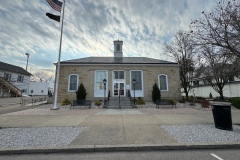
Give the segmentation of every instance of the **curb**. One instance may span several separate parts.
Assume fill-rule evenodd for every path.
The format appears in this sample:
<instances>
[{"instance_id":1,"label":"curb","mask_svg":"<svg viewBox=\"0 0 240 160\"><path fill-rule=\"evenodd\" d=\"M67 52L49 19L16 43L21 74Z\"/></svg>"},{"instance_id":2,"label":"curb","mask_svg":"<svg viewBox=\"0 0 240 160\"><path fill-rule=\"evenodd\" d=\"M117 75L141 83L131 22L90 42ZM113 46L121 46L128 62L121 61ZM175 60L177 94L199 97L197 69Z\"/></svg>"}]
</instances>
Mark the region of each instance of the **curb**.
<instances>
[{"instance_id":1,"label":"curb","mask_svg":"<svg viewBox=\"0 0 240 160\"><path fill-rule=\"evenodd\" d=\"M19 154L33 154L54 153L77 153L96 152L111 152L132 151L141 151L172 150L182 150L203 149L239 149L240 147L240 143L223 143L219 144L213 143L205 143L203 144L174 144L154 145L98 145L78 146L57 147L26 148L12 148L0 149L0 155Z\"/></svg>"}]
</instances>

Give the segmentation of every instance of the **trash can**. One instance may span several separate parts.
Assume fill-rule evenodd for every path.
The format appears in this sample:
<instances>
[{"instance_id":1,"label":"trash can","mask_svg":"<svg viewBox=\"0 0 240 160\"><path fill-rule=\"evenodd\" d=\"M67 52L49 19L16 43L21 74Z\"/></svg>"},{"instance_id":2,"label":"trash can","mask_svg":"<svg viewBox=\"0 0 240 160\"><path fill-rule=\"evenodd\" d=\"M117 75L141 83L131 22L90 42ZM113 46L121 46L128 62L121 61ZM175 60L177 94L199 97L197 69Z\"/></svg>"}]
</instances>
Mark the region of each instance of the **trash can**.
<instances>
[{"instance_id":1,"label":"trash can","mask_svg":"<svg viewBox=\"0 0 240 160\"><path fill-rule=\"evenodd\" d=\"M231 105L219 104L212 104L211 107L212 107L212 111L215 124L215 127L222 130L227 130L232 131L233 129L232 124L231 109Z\"/></svg>"}]
</instances>

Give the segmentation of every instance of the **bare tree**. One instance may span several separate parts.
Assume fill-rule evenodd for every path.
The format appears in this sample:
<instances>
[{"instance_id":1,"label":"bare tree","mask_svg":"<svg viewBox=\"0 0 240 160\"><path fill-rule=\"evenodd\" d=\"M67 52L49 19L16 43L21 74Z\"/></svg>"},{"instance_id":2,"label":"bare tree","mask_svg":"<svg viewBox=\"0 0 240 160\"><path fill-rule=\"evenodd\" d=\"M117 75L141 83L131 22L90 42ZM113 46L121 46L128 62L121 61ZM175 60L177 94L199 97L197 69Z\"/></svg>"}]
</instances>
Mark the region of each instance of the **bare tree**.
<instances>
[{"instance_id":1,"label":"bare tree","mask_svg":"<svg viewBox=\"0 0 240 160\"><path fill-rule=\"evenodd\" d=\"M223 90L224 86L231 80L236 76L239 74L239 70L237 66L232 64L235 59L233 59L232 55L227 53L229 50L218 47L214 47L211 45L205 45L202 49L201 55L202 60L201 64L202 68L201 69L202 73L201 78L202 78L206 79L216 92L220 94L220 99L222 100L224 99Z\"/></svg>"},{"instance_id":2,"label":"bare tree","mask_svg":"<svg viewBox=\"0 0 240 160\"><path fill-rule=\"evenodd\" d=\"M205 13L203 10L202 15L202 17L197 20L193 20L191 24L192 33L195 38L198 45L202 45L209 44L223 48L229 50L228 54L231 54L240 57L240 1L238 0L227 1L225 0L221 0L221 2L216 3L215 7L213 8L211 13Z\"/></svg>"},{"instance_id":3,"label":"bare tree","mask_svg":"<svg viewBox=\"0 0 240 160\"><path fill-rule=\"evenodd\" d=\"M192 86L190 82L191 82L193 78L194 66L194 60L195 54L194 56L195 47L192 40L191 35L181 30L179 30L175 35L173 41L173 42L167 44L166 42L164 45L165 51L178 63L181 65L180 68L180 77L181 85L185 94L187 99L188 99L188 94Z\"/></svg>"},{"instance_id":4,"label":"bare tree","mask_svg":"<svg viewBox=\"0 0 240 160\"><path fill-rule=\"evenodd\" d=\"M53 76L50 76L47 72L41 71L39 71L35 73L33 79L35 79L35 81L45 82L48 81L48 82L53 81Z\"/></svg>"}]
</instances>

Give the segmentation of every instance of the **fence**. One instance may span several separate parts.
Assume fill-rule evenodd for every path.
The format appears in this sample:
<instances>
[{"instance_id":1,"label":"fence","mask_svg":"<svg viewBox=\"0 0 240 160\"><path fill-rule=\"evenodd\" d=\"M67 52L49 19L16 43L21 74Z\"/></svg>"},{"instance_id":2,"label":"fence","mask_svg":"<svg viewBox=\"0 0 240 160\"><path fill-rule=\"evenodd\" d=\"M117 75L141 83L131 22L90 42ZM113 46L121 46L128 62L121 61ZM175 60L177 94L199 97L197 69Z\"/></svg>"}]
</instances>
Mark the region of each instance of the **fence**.
<instances>
[{"instance_id":1,"label":"fence","mask_svg":"<svg viewBox=\"0 0 240 160\"><path fill-rule=\"evenodd\" d=\"M43 103L47 102L47 96L43 96L45 97L34 97L23 99L21 99L21 102L20 102L22 106L23 106L31 104L32 106Z\"/></svg>"}]
</instances>

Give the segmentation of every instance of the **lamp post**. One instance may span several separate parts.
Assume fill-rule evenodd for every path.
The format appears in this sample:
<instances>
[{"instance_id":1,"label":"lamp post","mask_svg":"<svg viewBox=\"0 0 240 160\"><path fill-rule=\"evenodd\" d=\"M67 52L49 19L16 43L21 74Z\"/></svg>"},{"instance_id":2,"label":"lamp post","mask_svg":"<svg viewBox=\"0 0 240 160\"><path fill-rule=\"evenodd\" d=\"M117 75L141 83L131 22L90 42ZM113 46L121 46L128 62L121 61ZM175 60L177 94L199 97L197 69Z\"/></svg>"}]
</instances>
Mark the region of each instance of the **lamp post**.
<instances>
[{"instance_id":1,"label":"lamp post","mask_svg":"<svg viewBox=\"0 0 240 160\"><path fill-rule=\"evenodd\" d=\"M105 79L103 79L104 87L104 107L106 107L106 84L107 80Z\"/></svg>"},{"instance_id":2,"label":"lamp post","mask_svg":"<svg viewBox=\"0 0 240 160\"><path fill-rule=\"evenodd\" d=\"M136 80L134 79L132 79L132 83L134 88L134 107L135 105L135 88Z\"/></svg>"},{"instance_id":3,"label":"lamp post","mask_svg":"<svg viewBox=\"0 0 240 160\"><path fill-rule=\"evenodd\" d=\"M31 55L29 53L25 53L26 56L27 54L27 61L26 70L27 72L28 64L29 55Z\"/></svg>"}]
</instances>

